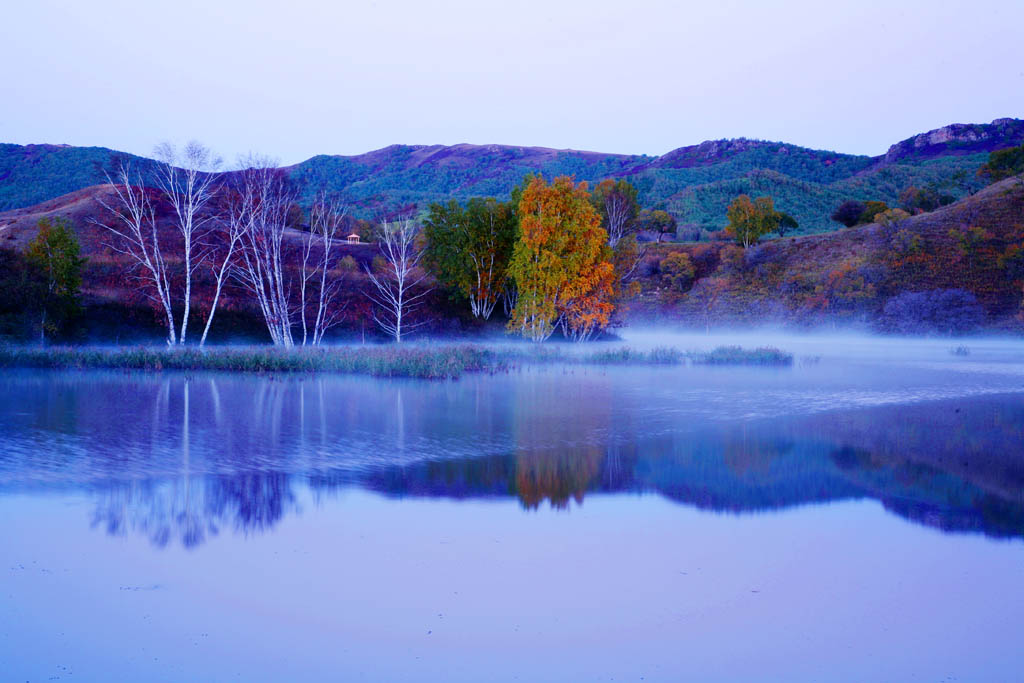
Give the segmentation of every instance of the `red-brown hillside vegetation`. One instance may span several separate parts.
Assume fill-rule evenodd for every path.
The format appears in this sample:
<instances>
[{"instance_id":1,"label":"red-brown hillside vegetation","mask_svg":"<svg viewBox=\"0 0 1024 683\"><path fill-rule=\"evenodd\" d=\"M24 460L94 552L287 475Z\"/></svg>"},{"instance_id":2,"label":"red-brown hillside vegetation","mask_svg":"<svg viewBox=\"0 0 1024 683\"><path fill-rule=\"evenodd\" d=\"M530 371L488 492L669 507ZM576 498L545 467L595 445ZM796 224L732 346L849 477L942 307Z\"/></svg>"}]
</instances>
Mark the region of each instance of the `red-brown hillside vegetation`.
<instances>
[{"instance_id":1,"label":"red-brown hillside vegetation","mask_svg":"<svg viewBox=\"0 0 1024 683\"><path fill-rule=\"evenodd\" d=\"M1022 298L1021 268L1012 257L1024 246L1024 177L1005 180L947 207L887 225L871 224L818 235L773 240L746 250L727 243L659 245L648 254L644 267L643 291L631 308L632 317L667 319L690 325L778 322L812 325L830 321L861 322L888 329L905 329L886 318L886 304L902 294L963 290L973 295L984 310L983 325L1019 329ZM663 260L674 251L686 252L694 267L696 279L686 292L686 284L673 286ZM889 318L896 311L890 306Z\"/></svg>"}]
</instances>

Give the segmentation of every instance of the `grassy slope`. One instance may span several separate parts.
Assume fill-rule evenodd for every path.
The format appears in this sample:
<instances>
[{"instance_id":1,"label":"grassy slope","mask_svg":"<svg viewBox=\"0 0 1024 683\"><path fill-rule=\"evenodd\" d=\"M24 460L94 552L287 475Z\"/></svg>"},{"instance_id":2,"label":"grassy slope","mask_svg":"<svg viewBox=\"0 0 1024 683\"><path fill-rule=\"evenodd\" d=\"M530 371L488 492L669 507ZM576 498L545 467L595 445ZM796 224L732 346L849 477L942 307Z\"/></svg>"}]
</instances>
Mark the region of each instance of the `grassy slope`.
<instances>
[{"instance_id":1,"label":"grassy slope","mask_svg":"<svg viewBox=\"0 0 1024 683\"><path fill-rule=\"evenodd\" d=\"M894 227L867 225L818 235L772 240L745 251L725 243L697 245L657 245L647 256L648 275L642 282L643 292L631 308L632 316L670 318L693 325L718 322L763 322L767 320L813 323L828 320L871 321L877 319L887 299L902 292L941 289L966 289L976 296L994 324L1016 326L1021 304L1021 283L1010 280L999 258L1011 245L1024 244L1024 180L1017 178L998 183L954 204L934 212L913 217ZM697 281L687 293L671 291L658 272L658 262L672 250L685 250L697 265ZM976 244L965 250L958 236L971 227L985 231Z\"/></svg>"}]
</instances>

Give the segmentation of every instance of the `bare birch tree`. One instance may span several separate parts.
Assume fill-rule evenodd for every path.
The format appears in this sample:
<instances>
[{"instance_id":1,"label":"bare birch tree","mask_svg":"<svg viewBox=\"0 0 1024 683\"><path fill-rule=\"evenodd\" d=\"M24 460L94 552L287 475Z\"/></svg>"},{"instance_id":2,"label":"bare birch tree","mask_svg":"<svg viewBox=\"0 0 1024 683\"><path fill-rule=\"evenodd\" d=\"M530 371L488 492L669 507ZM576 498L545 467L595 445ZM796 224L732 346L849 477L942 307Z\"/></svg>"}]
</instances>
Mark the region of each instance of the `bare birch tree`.
<instances>
[{"instance_id":1,"label":"bare birch tree","mask_svg":"<svg viewBox=\"0 0 1024 683\"><path fill-rule=\"evenodd\" d=\"M182 259L183 263L184 285L183 300L184 306L178 343L185 344L192 300L192 276L205 260L204 240L213 216L208 210L208 204L217 192L218 172L221 162L208 148L192 140L179 152L171 143L163 143L156 148L157 168L154 178L156 184L172 207L175 215L175 225L182 237L183 243Z\"/></svg>"},{"instance_id":2,"label":"bare birch tree","mask_svg":"<svg viewBox=\"0 0 1024 683\"><path fill-rule=\"evenodd\" d=\"M346 211L345 207L336 200L328 198L325 193L320 193L313 203L310 213L310 230L304 238L302 256L302 275L300 287L300 311L302 330L302 344L320 345L326 331L339 323L345 307L335 304L342 282L328 275L337 260L333 256ZM314 279L320 281L313 286L317 288L316 311L311 331L307 323L307 292L309 282ZM310 261L315 251L318 257L314 266L310 269Z\"/></svg>"},{"instance_id":3,"label":"bare birch tree","mask_svg":"<svg viewBox=\"0 0 1024 683\"><path fill-rule=\"evenodd\" d=\"M633 221L636 217L638 212L637 191L628 181L621 179L615 181L608 179L596 185L592 194L592 200L602 219L603 225L608 233L608 245L614 248L617 244L629 231Z\"/></svg>"},{"instance_id":4,"label":"bare birch tree","mask_svg":"<svg viewBox=\"0 0 1024 683\"><path fill-rule=\"evenodd\" d=\"M209 234L210 241L205 247L209 265L214 281L214 291L209 312L206 319L199 345L200 349L204 346L217 308L224 285L231 276L236 256L242 247L247 225L238 214L230 210L218 219L216 226Z\"/></svg>"},{"instance_id":5,"label":"bare birch tree","mask_svg":"<svg viewBox=\"0 0 1024 683\"><path fill-rule=\"evenodd\" d=\"M408 315L423 303L423 299L431 290L422 286L427 275L418 267L423 251L416 243L417 228L411 219L400 219L393 222L382 222L378 229L377 237L381 253L387 265L383 273L375 273L369 266L366 271L373 286L369 296L379 309L373 311L373 319L381 329L398 343L402 341L403 334L407 334L424 323L409 324Z\"/></svg>"},{"instance_id":6,"label":"bare birch tree","mask_svg":"<svg viewBox=\"0 0 1024 683\"><path fill-rule=\"evenodd\" d=\"M230 220L239 222L241 234L240 264L234 275L250 292L256 300L274 344L288 348L294 345L292 330L292 313L289 300L289 285L285 269L284 241L289 210L295 198L284 171L278 168L275 161L254 156L242 161L242 168L237 175L237 197L231 202Z\"/></svg>"},{"instance_id":7,"label":"bare birch tree","mask_svg":"<svg viewBox=\"0 0 1024 683\"><path fill-rule=\"evenodd\" d=\"M108 202L101 195L98 201L112 217L110 223L93 219L93 223L110 231L116 237L108 246L115 252L128 257L131 261L130 272L143 283L146 294L160 309L165 317L167 329L167 345L177 344L176 327L172 304L169 276L158 231L155 210L139 173L133 175L130 162L123 160L113 178L107 173L107 180L114 193L114 199Z\"/></svg>"}]
</instances>

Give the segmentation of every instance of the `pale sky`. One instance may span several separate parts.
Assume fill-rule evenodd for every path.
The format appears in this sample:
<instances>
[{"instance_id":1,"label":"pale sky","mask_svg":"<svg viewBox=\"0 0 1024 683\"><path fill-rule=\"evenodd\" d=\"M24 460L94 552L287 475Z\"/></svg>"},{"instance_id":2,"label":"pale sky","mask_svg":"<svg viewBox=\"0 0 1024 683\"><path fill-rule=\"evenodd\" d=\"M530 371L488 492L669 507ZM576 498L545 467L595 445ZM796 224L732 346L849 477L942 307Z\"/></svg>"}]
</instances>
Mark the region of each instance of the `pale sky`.
<instances>
[{"instance_id":1,"label":"pale sky","mask_svg":"<svg viewBox=\"0 0 1024 683\"><path fill-rule=\"evenodd\" d=\"M1024 116L1024 1L931 1L695 2L421 1L314 2L309 0L132 2L27 0L7 3L0 31L0 142L98 145L150 156L156 142L199 139L228 159L253 150L291 164L316 154L356 154L392 144L502 143L655 155L708 139L746 136L852 153L881 154L893 142L948 123Z\"/></svg>"}]
</instances>

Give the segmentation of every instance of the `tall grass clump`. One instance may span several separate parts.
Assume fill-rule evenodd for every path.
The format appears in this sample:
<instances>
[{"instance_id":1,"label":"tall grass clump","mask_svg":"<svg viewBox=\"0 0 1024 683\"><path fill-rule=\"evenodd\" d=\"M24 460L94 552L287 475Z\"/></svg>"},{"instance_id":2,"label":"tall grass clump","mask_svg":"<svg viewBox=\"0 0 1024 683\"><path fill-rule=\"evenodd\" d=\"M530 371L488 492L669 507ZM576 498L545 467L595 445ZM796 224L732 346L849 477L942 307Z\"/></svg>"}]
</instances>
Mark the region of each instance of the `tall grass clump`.
<instances>
[{"instance_id":1,"label":"tall grass clump","mask_svg":"<svg viewBox=\"0 0 1024 683\"><path fill-rule=\"evenodd\" d=\"M668 365L679 364L685 361L687 355L677 349L666 347L658 347L645 352L625 347L600 351L581 357L582 362L587 364L604 365Z\"/></svg>"},{"instance_id":2,"label":"tall grass clump","mask_svg":"<svg viewBox=\"0 0 1024 683\"><path fill-rule=\"evenodd\" d=\"M773 347L762 347L751 350L747 350L737 346L720 346L705 354L697 354L694 358L695 363L711 365L746 365L769 366L791 366L795 360L793 354L785 352Z\"/></svg>"}]
</instances>

